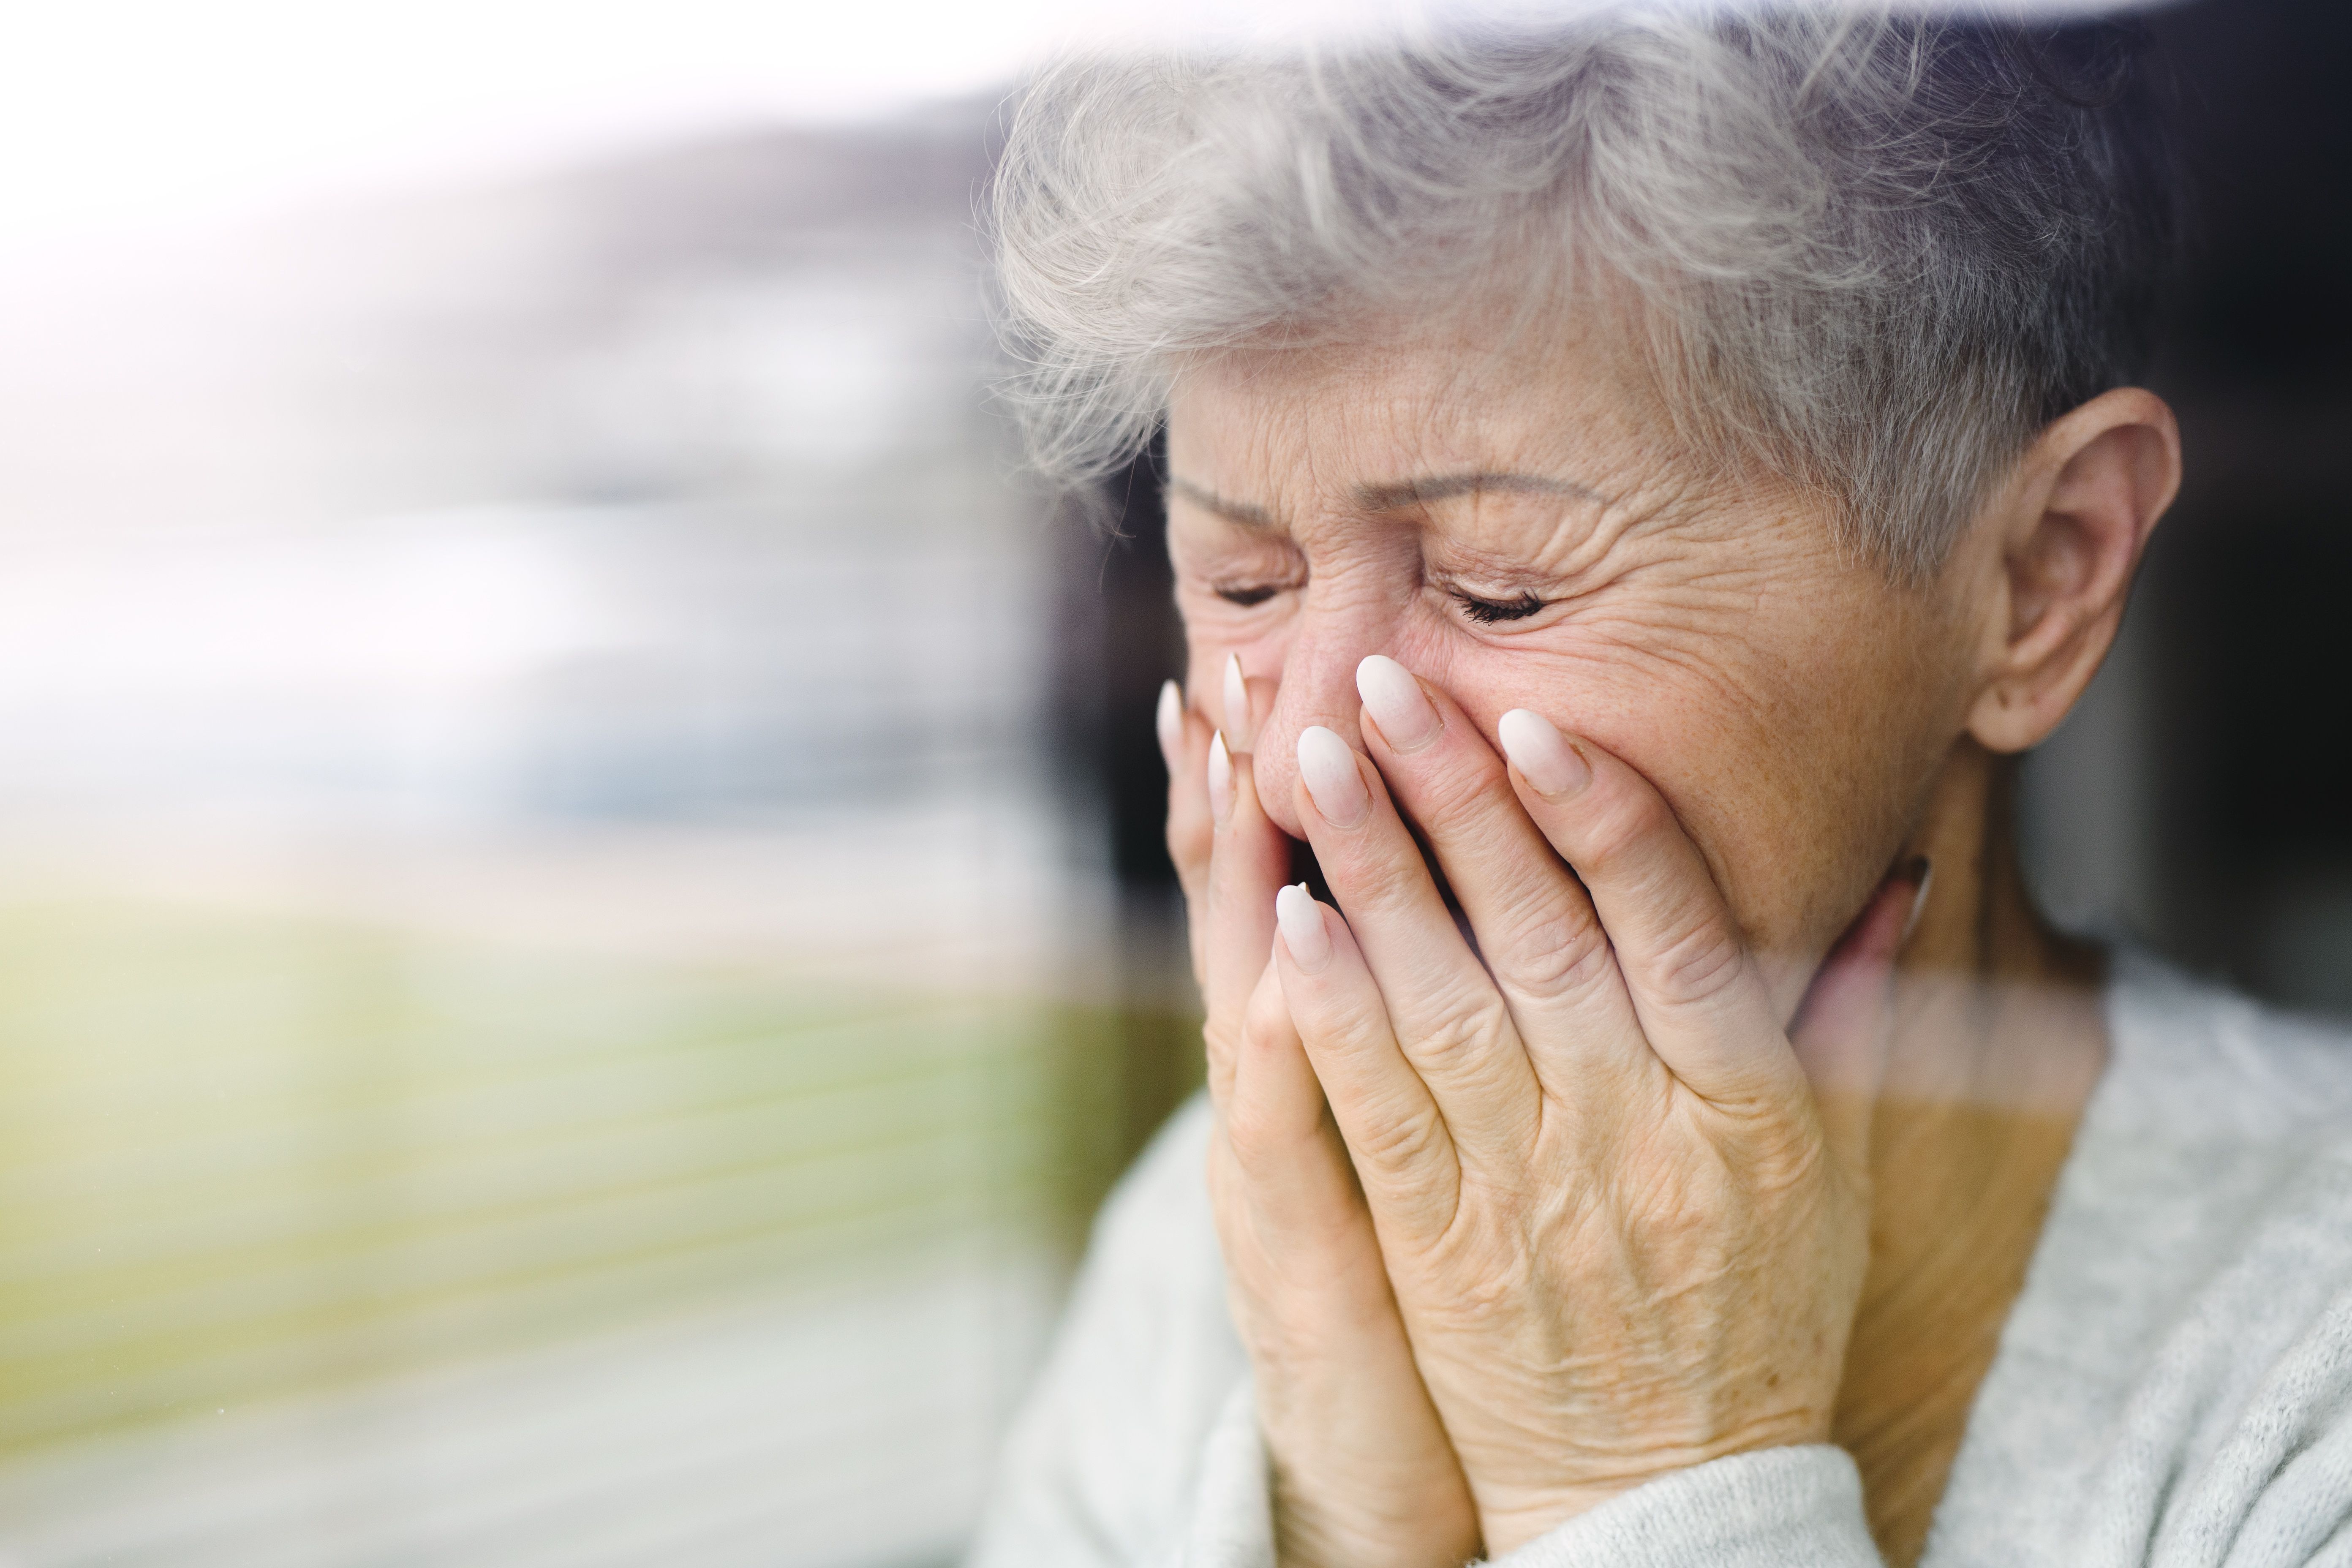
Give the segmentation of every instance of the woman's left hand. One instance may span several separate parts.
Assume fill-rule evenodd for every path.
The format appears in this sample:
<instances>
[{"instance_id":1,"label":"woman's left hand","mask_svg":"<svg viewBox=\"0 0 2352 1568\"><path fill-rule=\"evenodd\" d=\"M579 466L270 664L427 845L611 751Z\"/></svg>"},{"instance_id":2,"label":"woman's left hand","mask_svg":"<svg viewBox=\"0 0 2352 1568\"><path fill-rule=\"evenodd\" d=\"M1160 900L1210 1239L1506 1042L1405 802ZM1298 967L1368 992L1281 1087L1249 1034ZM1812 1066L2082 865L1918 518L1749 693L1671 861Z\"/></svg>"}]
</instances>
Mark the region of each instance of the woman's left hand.
<instances>
[{"instance_id":1,"label":"woman's left hand","mask_svg":"<svg viewBox=\"0 0 2352 1568\"><path fill-rule=\"evenodd\" d=\"M1283 894L1277 961L1283 991L1357 1166L1421 1372L1454 1445L1496 1556L1644 1479L1742 1450L1826 1440L1867 1257L1867 1111L1885 1047L1890 967L1916 889L1890 878L1822 968L1789 1031L1702 858L1654 787L1622 761L1523 710L1502 721L1509 770L1447 696L1383 658L1360 671L1369 760L1326 729L1300 737L1297 809L1345 920L1295 889ZM1398 804L1423 831L1480 943L1475 953L1440 897Z\"/></svg>"}]
</instances>

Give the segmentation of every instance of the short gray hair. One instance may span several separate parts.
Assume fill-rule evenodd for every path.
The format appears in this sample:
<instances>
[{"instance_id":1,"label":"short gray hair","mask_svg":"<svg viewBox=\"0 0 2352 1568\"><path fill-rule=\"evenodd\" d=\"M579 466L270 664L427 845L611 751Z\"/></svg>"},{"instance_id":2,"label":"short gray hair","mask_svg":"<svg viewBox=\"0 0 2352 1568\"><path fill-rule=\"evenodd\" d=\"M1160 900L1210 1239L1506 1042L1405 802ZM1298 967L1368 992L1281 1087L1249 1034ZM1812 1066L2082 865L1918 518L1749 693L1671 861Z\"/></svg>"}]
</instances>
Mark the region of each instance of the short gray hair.
<instances>
[{"instance_id":1,"label":"short gray hair","mask_svg":"<svg viewBox=\"0 0 2352 1568\"><path fill-rule=\"evenodd\" d=\"M1076 59L1045 72L1018 102L992 195L1003 327L1023 368L1011 384L1036 468L1074 486L1117 469L1150 440L1181 359L1281 332L1312 339L1357 307L1405 302L1533 249L1539 265L1632 283L1644 352L1685 439L1733 463L1758 461L1833 500L1850 541L1915 582L1932 574L1983 498L2050 419L2140 374L2175 228L2172 167L2138 27L2126 22L2033 26L1822 6L1698 10L1624 5L1547 32L1489 32L1253 58L1237 54Z\"/></svg>"}]
</instances>

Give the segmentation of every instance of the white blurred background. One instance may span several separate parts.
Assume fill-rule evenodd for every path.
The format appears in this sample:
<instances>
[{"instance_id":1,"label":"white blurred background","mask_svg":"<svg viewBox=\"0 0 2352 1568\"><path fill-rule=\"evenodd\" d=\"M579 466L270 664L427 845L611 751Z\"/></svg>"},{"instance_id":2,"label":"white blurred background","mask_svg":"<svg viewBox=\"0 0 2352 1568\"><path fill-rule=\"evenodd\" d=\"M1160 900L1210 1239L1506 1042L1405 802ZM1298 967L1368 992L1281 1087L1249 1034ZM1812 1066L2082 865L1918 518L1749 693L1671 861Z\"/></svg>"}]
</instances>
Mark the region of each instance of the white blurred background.
<instances>
[{"instance_id":1,"label":"white blurred background","mask_svg":"<svg viewBox=\"0 0 2352 1568\"><path fill-rule=\"evenodd\" d=\"M973 221L996 97L1031 38L952 10L856 20L823 7L229 6L66 7L16 20L0 88L0 1561L29 1564L906 1563L944 1560L970 1525L998 1427L1030 1371L1105 1164L1100 859L1046 775L1055 540L982 390L992 370Z\"/></svg>"}]
</instances>

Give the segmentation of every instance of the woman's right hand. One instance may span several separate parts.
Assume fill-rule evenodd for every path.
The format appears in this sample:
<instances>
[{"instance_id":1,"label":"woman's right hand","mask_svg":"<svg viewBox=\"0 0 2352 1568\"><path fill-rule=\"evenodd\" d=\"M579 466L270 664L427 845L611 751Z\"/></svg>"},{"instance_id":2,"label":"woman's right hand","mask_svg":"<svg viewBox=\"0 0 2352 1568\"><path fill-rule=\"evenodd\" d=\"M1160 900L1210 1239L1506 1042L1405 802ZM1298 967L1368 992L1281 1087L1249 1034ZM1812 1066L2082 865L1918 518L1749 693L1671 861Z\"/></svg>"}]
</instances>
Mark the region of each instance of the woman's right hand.
<instances>
[{"instance_id":1,"label":"woman's right hand","mask_svg":"<svg viewBox=\"0 0 2352 1568\"><path fill-rule=\"evenodd\" d=\"M1290 841L1262 812L1250 763L1254 719L1271 708L1271 683L1244 682L1234 664L1224 680L1223 736L1171 686L1163 692L1159 732L1171 769L1168 844L1187 896L1193 965L1206 1007L1208 1080L1215 1114L1208 1162L1209 1190L1227 1272L1232 1312L1254 1368L1258 1415L1272 1463L1277 1554L1286 1568L1346 1564L1370 1568L1454 1568L1479 1553L1477 1514L1462 1470L1416 1368L1355 1173L1288 1012L1271 959L1275 897L1290 869Z\"/></svg>"}]
</instances>

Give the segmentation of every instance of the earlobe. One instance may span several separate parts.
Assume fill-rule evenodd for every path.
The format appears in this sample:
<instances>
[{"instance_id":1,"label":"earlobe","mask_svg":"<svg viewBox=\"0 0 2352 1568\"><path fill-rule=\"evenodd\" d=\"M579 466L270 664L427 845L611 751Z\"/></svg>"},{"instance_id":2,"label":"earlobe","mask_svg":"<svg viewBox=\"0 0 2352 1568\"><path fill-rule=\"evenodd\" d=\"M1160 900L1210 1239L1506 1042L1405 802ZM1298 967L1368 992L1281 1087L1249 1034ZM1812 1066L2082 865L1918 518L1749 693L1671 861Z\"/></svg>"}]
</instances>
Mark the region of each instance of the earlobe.
<instances>
[{"instance_id":1,"label":"earlobe","mask_svg":"<svg viewBox=\"0 0 2352 1568\"><path fill-rule=\"evenodd\" d=\"M2122 388L2105 394L2048 426L2021 462L1991 524L1999 535L1999 615L1989 633L1989 668L1969 718L1969 733L1996 753L2024 751L2047 737L2080 697L2110 647L2147 539L2179 488L2181 458L2177 423L2164 401L2141 388Z\"/></svg>"}]
</instances>

